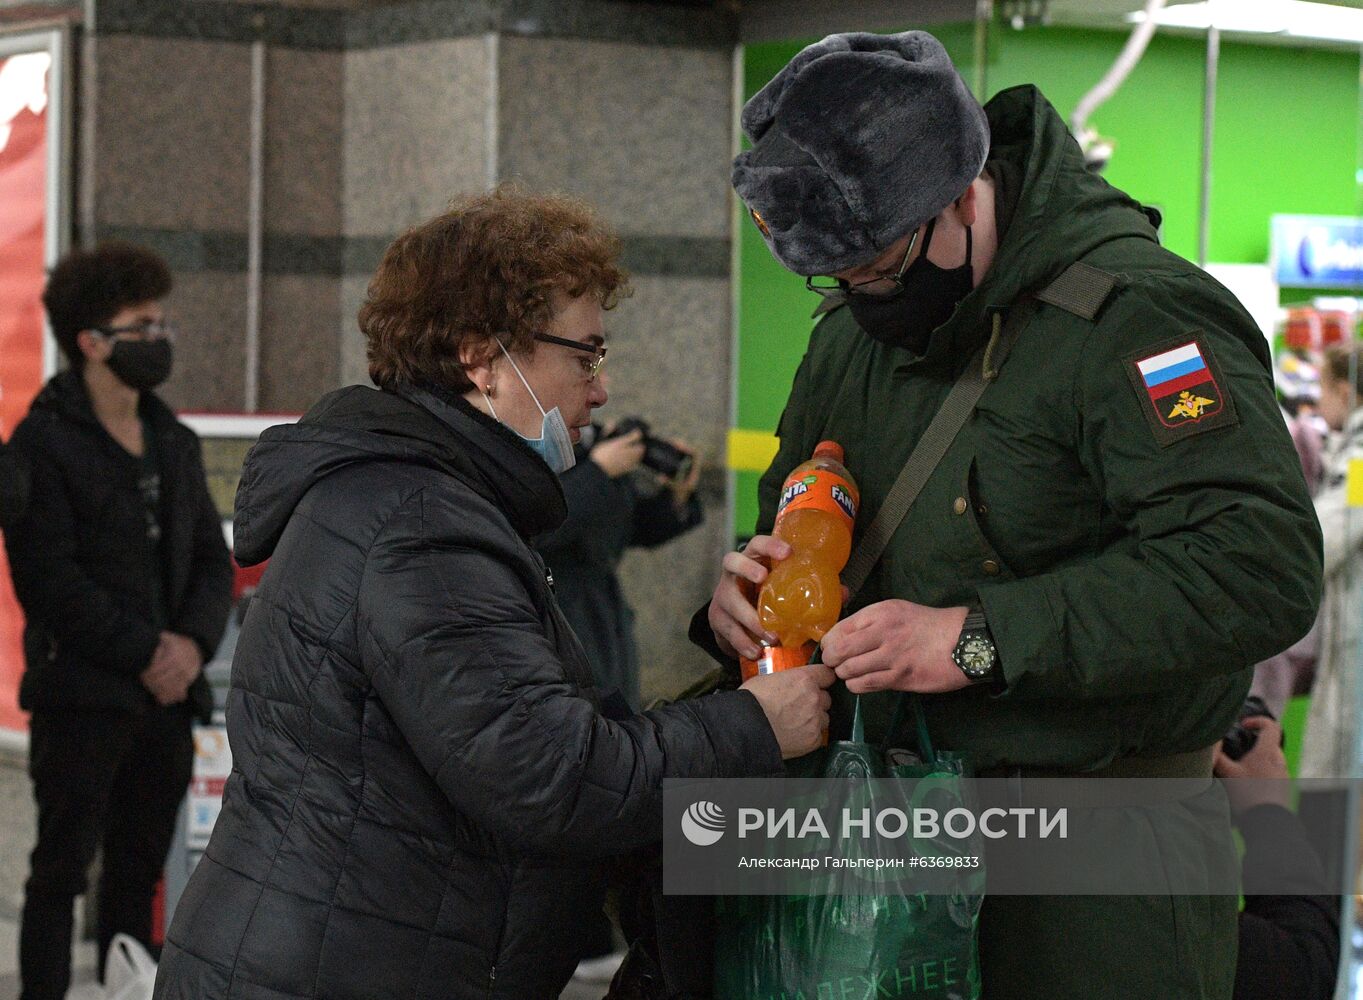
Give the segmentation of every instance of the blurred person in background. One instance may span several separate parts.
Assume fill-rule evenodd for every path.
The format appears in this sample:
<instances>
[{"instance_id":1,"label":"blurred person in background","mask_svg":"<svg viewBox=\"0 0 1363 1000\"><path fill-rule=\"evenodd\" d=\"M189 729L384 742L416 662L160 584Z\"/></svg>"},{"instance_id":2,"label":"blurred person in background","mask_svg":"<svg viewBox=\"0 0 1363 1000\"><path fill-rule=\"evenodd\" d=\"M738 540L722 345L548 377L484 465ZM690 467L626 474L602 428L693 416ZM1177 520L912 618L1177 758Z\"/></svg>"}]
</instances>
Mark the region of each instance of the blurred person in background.
<instances>
[{"instance_id":1,"label":"blurred person in background","mask_svg":"<svg viewBox=\"0 0 1363 1000\"><path fill-rule=\"evenodd\" d=\"M1324 434L1328 431L1318 413L1321 394L1320 377L1317 367L1293 351L1279 358L1275 365L1275 385L1283 415L1299 459L1308 491L1313 498L1319 493L1324 479ZM1320 616L1309 632L1286 650L1256 665L1250 693L1261 698L1275 717L1282 718L1290 697L1308 692L1314 677L1320 642Z\"/></svg>"},{"instance_id":2,"label":"blurred person in background","mask_svg":"<svg viewBox=\"0 0 1363 1000\"><path fill-rule=\"evenodd\" d=\"M645 467L645 433L637 427L616 435L614 425L585 427L575 447L575 465L560 476L568 513L561 527L534 540L553 576L559 605L586 653L595 684L604 697L618 696L631 712L640 710L639 654L635 634L635 615L621 588L617 570L628 547L655 548L700 525L703 515L696 489L701 469L692 449L679 439L669 443L691 460L670 479ZM614 949L611 926L600 906L593 905L583 918L596 926L588 938L575 978L585 982L608 982L625 954ZM604 390L609 391L609 377L603 372L597 376Z\"/></svg>"},{"instance_id":3,"label":"blurred person in background","mask_svg":"<svg viewBox=\"0 0 1363 1000\"><path fill-rule=\"evenodd\" d=\"M1245 900L1239 919L1239 947L1233 998L1237 1000L1327 1000L1334 996L1339 963L1341 898L1327 893L1328 884L1321 858L1313 846L1304 824L1291 810L1291 786L1279 723L1265 716L1249 716L1240 724L1256 737L1253 746L1236 761L1218 747L1215 755L1214 774L1223 780L1234 819L1244 838L1245 852L1242 866ZM1290 887L1298 894L1289 895L1284 890Z\"/></svg>"},{"instance_id":4,"label":"blurred person in background","mask_svg":"<svg viewBox=\"0 0 1363 1000\"><path fill-rule=\"evenodd\" d=\"M64 257L51 274L43 298L53 333L70 367L47 382L10 442L30 470L30 495L26 512L4 533L15 589L27 620L20 705L31 712L29 765L37 808L37 842L31 858L19 933L22 1000L61 1000L69 984L73 898L85 891L88 870L97 850L103 849L96 922L101 972L110 941L120 931L151 946L151 902L192 771L192 719L209 720L213 699L201 669L223 635L230 602L231 570L219 517L208 490L198 439L152 391L169 377L173 346L162 303L173 283L165 262L150 250L124 243L108 243Z\"/></svg>"},{"instance_id":5,"label":"blurred person in background","mask_svg":"<svg viewBox=\"0 0 1363 1000\"><path fill-rule=\"evenodd\" d=\"M613 425L585 427L575 449L575 465L561 476L568 516L559 528L536 539L535 544L553 573L560 605L587 653L597 687L604 695L617 690L634 712L641 706L638 648L635 637L635 616L621 588L617 570L628 547L656 548L699 526L704 516L696 489L702 467L689 445L677 439L668 443L691 460L672 478L649 469L645 463L645 436L638 428L614 436ZM610 386L603 372L604 390Z\"/></svg>"},{"instance_id":6,"label":"blurred person in background","mask_svg":"<svg viewBox=\"0 0 1363 1000\"><path fill-rule=\"evenodd\" d=\"M1357 649L1363 605L1363 512L1350 508L1347 483L1350 461L1363 459L1363 410L1359 409L1363 370L1358 351L1334 346L1327 351L1322 365L1319 413L1332 432L1325 458L1324 485L1314 501L1324 540L1325 587L1320 616L1320 644L1310 707L1304 734L1298 776L1305 778L1348 778L1358 771L1355 749L1358 718L1356 701L1359 696Z\"/></svg>"},{"instance_id":7,"label":"blurred person in background","mask_svg":"<svg viewBox=\"0 0 1363 1000\"><path fill-rule=\"evenodd\" d=\"M1296 353L1288 353L1279 358L1275 365L1275 384L1282 409L1300 459L1304 477L1313 497L1319 490L1325 478L1323 447L1328 428L1319 413L1321 394L1321 377L1319 367Z\"/></svg>"},{"instance_id":8,"label":"blurred person in background","mask_svg":"<svg viewBox=\"0 0 1363 1000\"><path fill-rule=\"evenodd\" d=\"M574 465L573 445L607 395L596 376L605 355L604 313L624 289L617 238L579 201L503 189L457 200L448 212L409 231L387 248L359 315L375 389L353 385L325 396L296 424L268 429L248 456L237 498L234 546L240 564L271 559L246 616L234 659L227 718L234 767L210 843L177 908L156 982L158 1000L209 1000L231 996L556 999L583 953L583 911L599 897L608 858L661 840L663 782L668 778L779 776L783 762L819 745L833 673L821 665L762 678L733 691L615 720L603 714L589 664L557 605L551 581L529 540L561 525L567 511L558 475Z\"/></svg>"}]
</instances>

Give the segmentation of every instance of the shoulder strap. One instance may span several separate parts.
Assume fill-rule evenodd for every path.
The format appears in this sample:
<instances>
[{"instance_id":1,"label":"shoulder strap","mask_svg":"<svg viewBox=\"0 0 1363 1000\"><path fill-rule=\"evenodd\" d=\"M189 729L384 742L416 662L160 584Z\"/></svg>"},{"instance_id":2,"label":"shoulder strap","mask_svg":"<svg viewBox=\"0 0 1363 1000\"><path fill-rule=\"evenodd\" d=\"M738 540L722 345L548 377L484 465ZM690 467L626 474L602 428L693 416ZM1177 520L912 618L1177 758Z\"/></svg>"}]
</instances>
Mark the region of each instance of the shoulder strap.
<instances>
[{"instance_id":1,"label":"shoulder strap","mask_svg":"<svg viewBox=\"0 0 1363 1000\"><path fill-rule=\"evenodd\" d=\"M1082 263L1075 263L1033 298L1025 298L1008 309L1006 321L996 312L992 334L986 346L976 353L918 442L878 512L851 557L841 577L852 593L858 591L882 554L888 542L971 414L987 386L993 381L1013 344L1040 300L1092 321L1116 284L1112 274Z\"/></svg>"},{"instance_id":2,"label":"shoulder strap","mask_svg":"<svg viewBox=\"0 0 1363 1000\"><path fill-rule=\"evenodd\" d=\"M1086 320L1093 320L1115 287L1116 279L1112 274L1081 262L1077 262L1070 265L1057 279L1036 295L1039 300L1067 311Z\"/></svg>"}]
</instances>

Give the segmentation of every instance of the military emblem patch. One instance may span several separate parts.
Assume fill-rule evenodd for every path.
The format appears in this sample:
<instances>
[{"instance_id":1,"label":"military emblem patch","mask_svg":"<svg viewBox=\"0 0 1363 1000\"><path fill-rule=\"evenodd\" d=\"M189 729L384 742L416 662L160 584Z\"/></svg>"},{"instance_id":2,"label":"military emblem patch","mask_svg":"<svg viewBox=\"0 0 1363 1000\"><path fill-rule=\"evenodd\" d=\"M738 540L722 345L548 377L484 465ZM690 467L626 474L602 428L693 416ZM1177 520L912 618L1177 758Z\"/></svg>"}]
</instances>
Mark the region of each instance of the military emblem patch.
<instances>
[{"instance_id":1,"label":"military emblem patch","mask_svg":"<svg viewBox=\"0 0 1363 1000\"><path fill-rule=\"evenodd\" d=\"M1233 401L1227 392L1212 355L1203 337L1184 337L1127 357L1128 374L1140 398L1142 408L1158 442L1164 446L1201 432L1238 423Z\"/></svg>"}]
</instances>

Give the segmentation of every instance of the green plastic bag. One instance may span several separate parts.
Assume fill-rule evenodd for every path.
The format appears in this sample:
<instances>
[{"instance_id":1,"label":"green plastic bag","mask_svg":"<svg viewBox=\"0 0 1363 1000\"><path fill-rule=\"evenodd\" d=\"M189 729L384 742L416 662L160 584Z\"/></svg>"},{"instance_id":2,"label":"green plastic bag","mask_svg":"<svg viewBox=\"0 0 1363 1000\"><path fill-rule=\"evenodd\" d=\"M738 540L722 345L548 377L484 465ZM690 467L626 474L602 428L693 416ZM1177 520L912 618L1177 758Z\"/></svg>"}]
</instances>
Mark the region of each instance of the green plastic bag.
<instances>
[{"instance_id":1,"label":"green plastic bag","mask_svg":"<svg viewBox=\"0 0 1363 1000\"><path fill-rule=\"evenodd\" d=\"M981 990L977 948L978 919L983 898L984 874L982 867L964 874L955 895L876 895L847 891L856 884L844 874L828 874L824 891L803 895L722 897L717 902L715 1000L898 1000L917 997L938 1000L979 1000ZM919 757L866 744L859 703L854 713L851 737L796 762L788 769L792 777L836 778L851 782L884 778L932 779L935 794L954 795L959 803L965 804L965 764L958 756L933 750L916 696L902 695L886 740L890 741L909 701L917 721Z\"/></svg>"}]
</instances>

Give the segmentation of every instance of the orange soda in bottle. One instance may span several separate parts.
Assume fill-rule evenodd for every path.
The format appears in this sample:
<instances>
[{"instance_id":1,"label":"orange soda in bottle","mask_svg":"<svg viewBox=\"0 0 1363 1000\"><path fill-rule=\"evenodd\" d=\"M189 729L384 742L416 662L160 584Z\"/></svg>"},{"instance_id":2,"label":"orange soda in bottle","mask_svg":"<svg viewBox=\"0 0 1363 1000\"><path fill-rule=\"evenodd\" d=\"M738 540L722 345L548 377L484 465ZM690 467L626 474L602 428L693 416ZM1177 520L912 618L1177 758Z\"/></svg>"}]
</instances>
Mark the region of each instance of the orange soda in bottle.
<instances>
[{"instance_id":1,"label":"orange soda in bottle","mask_svg":"<svg viewBox=\"0 0 1363 1000\"><path fill-rule=\"evenodd\" d=\"M840 573L850 556L853 528L859 503L859 488L843 464L844 450L835 441L822 441L816 446L812 458L792 471L782 488L773 534L790 545L792 554L774 565L758 596L757 607L762 627L779 638L779 646L764 648L758 661L742 661L744 678L807 664L815 646L838 620L842 609Z\"/></svg>"}]
</instances>

